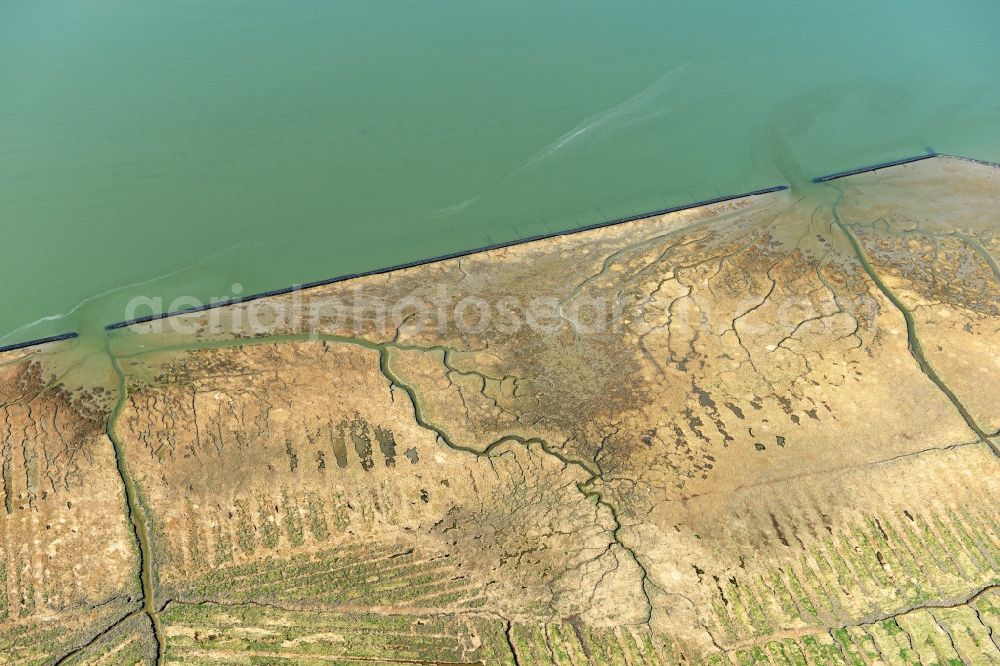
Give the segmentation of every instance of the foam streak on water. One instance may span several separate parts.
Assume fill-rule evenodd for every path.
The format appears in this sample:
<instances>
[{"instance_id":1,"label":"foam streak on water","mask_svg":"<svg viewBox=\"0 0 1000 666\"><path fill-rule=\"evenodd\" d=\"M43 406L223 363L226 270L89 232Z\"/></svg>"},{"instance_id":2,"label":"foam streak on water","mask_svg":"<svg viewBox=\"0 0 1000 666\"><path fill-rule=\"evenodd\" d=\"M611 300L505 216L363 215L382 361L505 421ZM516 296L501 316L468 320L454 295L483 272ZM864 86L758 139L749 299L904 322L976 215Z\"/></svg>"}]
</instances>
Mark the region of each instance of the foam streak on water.
<instances>
[{"instance_id":1,"label":"foam streak on water","mask_svg":"<svg viewBox=\"0 0 1000 666\"><path fill-rule=\"evenodd\" d=\"M5 344L77 329L86 335L123 318L131 298L228 297L235 281L249 294L784 183L803 188L814 176L934 151L1000 161L1000 55L994 32L1000 21L1000 4L989 0L952 4L904 1L806 4L784 0L739 4L717 0L687 3L640 0L623 9L601 1L423 3L180 1L153 5L107 0L97 3L5 3L0 12L0 337Z\"/></svg>"}]
</instances>

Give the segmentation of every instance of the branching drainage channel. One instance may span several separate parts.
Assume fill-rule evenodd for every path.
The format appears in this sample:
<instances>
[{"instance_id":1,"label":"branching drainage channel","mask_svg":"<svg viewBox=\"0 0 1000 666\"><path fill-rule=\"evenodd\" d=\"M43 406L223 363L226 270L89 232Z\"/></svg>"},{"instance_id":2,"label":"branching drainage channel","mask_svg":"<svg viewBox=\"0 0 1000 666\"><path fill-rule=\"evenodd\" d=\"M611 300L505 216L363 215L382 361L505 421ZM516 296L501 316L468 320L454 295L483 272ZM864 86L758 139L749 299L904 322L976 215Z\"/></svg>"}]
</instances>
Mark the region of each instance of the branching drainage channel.
<instances>
[{"instance_id":1,"label":"branching drainage channel","mask_svg":"<svg viewBox=\"0 0 1000 666\"><path fill-rule=\"evenodd\" d=\"M587 473L588 478L576 484L579 491L586 497L608 510L615 526L611 532L614 542L632 558L641 573L641 590L647 606L646 625L651 621L653 609L648 587L656 587L634 549L624 543L621 538L622 525L616 508L604 498L600 492L592 488L593 483L600 478L601 472L582 461L570 459L540 438L525 438L515 435L504 436L480 450L453 442L446 432L423 418L419 401L415 390L395 375L389 366L389 355L392 348L405 346L392 343L376 343L362 338L328 335L275 335L250 339L213 341L190 345L165 346L117 356L110 350L110 337L105 347L118 379L118 400L108 420L107 435L114 448L117 469L123 485L129 516L139 551L142 600L142 612L148 617L157 646L157 666L164 664L165 640L155 602L152 565L152 552L149 535L149 522L127 463L124 446L115 429L115 424L123 409L127 396L126 376L119 362L123 358L129 358L155 352L251 346L284 342L324 342L354 345L379 352L379 371L393 385L406 393L414 409L414 417L418 425L434 433L440 441L453 450L482 457L489 456L498 447L511 442L527 446L533 444L565 465L575 467ZM99 636L104 635L133 613L100 632ZM59 660L64 661L79 652L82 647Z\"/></svg>"},{"instance_id":2,"label":"branching drainage channel","mask_svg":"<svg viewBox=\"0 0 1000 666\"><path fill-rule=\"evenodd\" d=\"M838 207L844 191L840 190L837 199L832 205L833 222L846 236L862 268L882 294L888 299L904 318L906 328L909 351L923 373L949 400L971 430L990 448L994 455L1000 458L1000 448L992 439L998 433L987 433L975 420L956 395L941 378L927 360L917 334L915 319L910 311L901 300L878 275L861 245L851 226L841 219Z\"/></svg>"}]
</instances>

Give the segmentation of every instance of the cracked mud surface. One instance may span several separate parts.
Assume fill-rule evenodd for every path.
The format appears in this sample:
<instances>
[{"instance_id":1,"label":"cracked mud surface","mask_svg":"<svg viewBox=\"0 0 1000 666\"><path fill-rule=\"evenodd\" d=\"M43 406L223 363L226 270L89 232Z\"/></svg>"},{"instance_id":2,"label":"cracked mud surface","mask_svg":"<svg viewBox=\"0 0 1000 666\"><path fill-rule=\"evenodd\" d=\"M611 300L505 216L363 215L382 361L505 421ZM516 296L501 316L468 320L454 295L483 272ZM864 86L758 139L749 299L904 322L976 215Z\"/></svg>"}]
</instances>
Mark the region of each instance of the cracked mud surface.
<instances>
[{"instance_id":1,"label":"cracked mud surface","mask_svg":"<svg viewBox=\"0 0 1000 666\"><path fill-rule=\"evenodd\" d=\"M0 510L0 663L795 664L999 663L1000 659L1000 399L1000 169L948 157L836 180L807 193L773 193L271 298L270 311L285 318L265 337L250 330L250 304L178 318L191 333L168 332L163 322L113 334L96 350L66 342L0 356L0 446L4 505ZM410 309L381 321L373 308L336 311L359 291L386 304L476 297L498 312L505 301L549 298L546 320L530 331L423 321ZM608 304L613 320L597 326L594 303ZM319 312L310 332L294 314Z\"/></svg>"}]
</instances>

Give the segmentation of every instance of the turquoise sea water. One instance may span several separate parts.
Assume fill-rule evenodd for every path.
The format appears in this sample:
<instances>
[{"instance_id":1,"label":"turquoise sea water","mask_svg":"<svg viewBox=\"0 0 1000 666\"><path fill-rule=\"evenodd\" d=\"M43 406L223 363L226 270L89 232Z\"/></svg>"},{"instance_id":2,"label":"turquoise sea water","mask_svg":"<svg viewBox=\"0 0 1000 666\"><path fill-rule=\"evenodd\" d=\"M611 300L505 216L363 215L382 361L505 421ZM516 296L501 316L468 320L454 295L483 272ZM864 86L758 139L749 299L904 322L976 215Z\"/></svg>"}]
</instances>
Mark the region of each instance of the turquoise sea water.
<instances>
[{"instance_id":1,"label":"turquoise sea water","mask_svg":"<svg viewBox=\"0 0 1000 666\"><path fill-rule=\"evenodd\" d=\"M0 345L70 331L92 334L125 317L126 304L135 296L199 299L232 296L234 282L247 294L781 183L799 183L824 173L921 153L928 149L996 161L1000 156L1000 5L992 0L960 2L638 2L323 1L0 2Z\"/></svg>"}]
</instances>

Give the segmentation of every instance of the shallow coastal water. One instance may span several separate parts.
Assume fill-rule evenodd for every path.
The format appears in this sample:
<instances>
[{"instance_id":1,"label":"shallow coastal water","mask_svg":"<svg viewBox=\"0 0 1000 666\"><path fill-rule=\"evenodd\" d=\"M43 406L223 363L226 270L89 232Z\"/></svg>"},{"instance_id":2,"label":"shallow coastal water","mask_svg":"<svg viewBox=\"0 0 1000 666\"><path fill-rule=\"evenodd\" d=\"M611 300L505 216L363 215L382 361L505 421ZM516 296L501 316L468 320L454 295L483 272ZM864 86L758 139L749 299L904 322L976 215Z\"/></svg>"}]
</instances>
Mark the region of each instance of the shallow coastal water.
<instances>
[{"instance_id":1,"label":"shallow coastal water","mask_svg":"<svg viewBox=\"0 0 1000 666\"><path fill-rule=\"evenodd\" d=\"M85 6L68 3L0 7L0 206L4 249L0 266L0 345L75 330L87 335L155 305L127 312L133 297L159 298L163 310L230 296L277 288L781 183L803 184L816 175L925 152L928 148L988 160L1000 160L1000 53L992 31L1000 22L1000 6L985 1L953 6L897 2L803 7L796 3L633 3L627 8L599 2L513 3L195 2L143 5L106 1Z\"/></svg>"}]
</instances>

